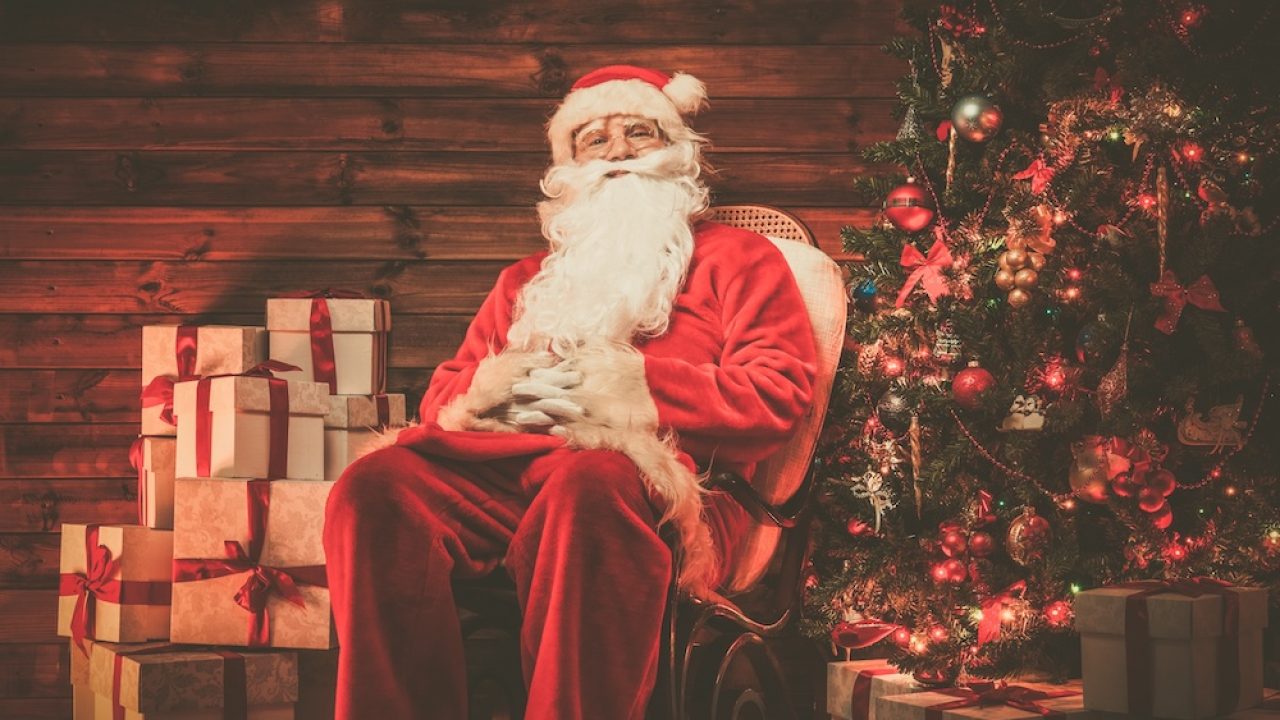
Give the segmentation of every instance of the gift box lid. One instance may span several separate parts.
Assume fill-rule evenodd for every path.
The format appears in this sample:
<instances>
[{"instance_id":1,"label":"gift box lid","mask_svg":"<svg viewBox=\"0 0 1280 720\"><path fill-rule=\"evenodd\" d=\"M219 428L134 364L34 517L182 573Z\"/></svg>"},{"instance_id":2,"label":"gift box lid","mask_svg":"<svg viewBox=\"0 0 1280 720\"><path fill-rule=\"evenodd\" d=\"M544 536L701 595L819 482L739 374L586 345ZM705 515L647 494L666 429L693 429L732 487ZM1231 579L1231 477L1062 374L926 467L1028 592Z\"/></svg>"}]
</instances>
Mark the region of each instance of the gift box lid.
<instances>
[{"instance_id":1,"label":"gift box lid","mask_svg":"<svg viewBox=\"0 0 1280 720\"><path fill-rule=\"evenodd\" d=\"M224 707L224 675L228 661L223 654L209 649L171 645L166 643L118 644L94 643L90 660L90 685L97 695L108 698L113 697L116 657L121 656L119 699L123 707L143 714L157 712L181 712ZM227 654L243 659L247 697L249 706L296 702L299 694L297 657L293 651L238 650Z\"/></svg>"},{"instance_id":2,"label":"gift box lid","mask_svg":"<svg viewBox=\"0 0 1280 720\"><path fill-rule=\"evenodd\" d=\"M330 324L333 332L372 332L389 331L391 327L390 303L381 299L324 298L330 314ZM269 298L267 302L267 327L269 331L306 332L310 330L312 298Z\"/></svg>"},{"instance_id":3,"label":"gift box lid","mask_svg":"<svg viewBox=\"0 0 1280 720\"><path fill-rule=\"evenodd\" d=\"M1208 594L1192 597L1172 592L1164 592L1146 597L1149 619L1149 636L1155 638L1175 638L1179 639L1221 635L1223 631L1223 597ZM1109 587L1085 591L1076 595L1074 606L1076 629L1083 634L1121 635L1125 633L1125 599L1141 590L1129 588ZM1226 589L1239 597L1240 615L1239 630L1246 631L1259 629L1267 625L1267 594L1265 588L1231 587Z\"/></svg>"},{"instance_id":4,"label":"gift box lid","mask_svg":"<svg viewBox=\"0 0 1280 720\"><path fill-rule=\"evenodd\" d=\"M210 378L210 411L217 412L237 411L267 413L270 407L270 394L268 378L238 375ZM289 415L324 416L329 412L328 384L303 381L288 381ZM194 411L197 385L200 381L186 381L175 384L175 416Z\"/></svg>"},{"instance_id":5,"label":"gift box lid","mask_svg":"<svg viewBox=\"0 0 1280 720\"><path fill-rule=\"evenodd\" d=\"M261 326L211 325L197 326L197 354L196 375L243 372L258 364L265 356L267 333L266 328ZM142 329L143 384L148 383L147 370L160 371L153 366L153 362L160 362L163 368L176 368L175 347L177 329L186 326L176 324L144 325Z\"/></svg>"},{"instance_id":6,"label":"gift box lid","mask_svg":"<svg viewBox=\"0 0 1280 720\"><path fill-rule=\"evenodd\" d=\"M329 411L325 418L324 424L326 428L366 429L379 426L376 396L360 395L329 395ZM404 426L406 415L406 400L404 394L386 394L389 413L388 427Z\"/></svg>"}]
</instances>

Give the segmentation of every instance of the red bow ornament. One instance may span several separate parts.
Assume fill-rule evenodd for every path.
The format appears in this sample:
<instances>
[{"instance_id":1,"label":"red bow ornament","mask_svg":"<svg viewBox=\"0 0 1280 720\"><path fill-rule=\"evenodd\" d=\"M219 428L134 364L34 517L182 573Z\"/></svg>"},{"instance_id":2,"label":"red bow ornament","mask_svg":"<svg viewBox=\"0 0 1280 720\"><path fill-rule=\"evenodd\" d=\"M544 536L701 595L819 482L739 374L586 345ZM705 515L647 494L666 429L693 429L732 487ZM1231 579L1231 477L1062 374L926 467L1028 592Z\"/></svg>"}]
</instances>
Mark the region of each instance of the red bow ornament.
<instances>
[{"instance_id":1,"label":"red bow ornament","mask_svg":"<svg viewBox=\"0 0 1280 720\"><path fill-rule=\"evenodd\" d=\"M918 283L923 288L932 302L936 302L938 298L950 292L941 271L952 264L953 259L948 247L940 240L936 240L925 256L912 244L904 245L900 261L903 268L911 271L896 300L895 307L903 307L909 294Z\"/></svg>"},{"instance_id":2,"label":"red bow ornament","mask_svg":"<svg viewBox=\"0 0 1280 720\"><path fill-rule=\"evenodd\" d=\"M1185 288L1178 283L1175 274L1166 270L1160 281L1150 285L1151 293L1155 296L1164 298L1165 304L1164 312L1155 320L1155 328L1166 334L1172 334L1178 325L1183 310L1188 303L1204 310L1216 312L1226 312L1220 301L1218 292L1212 281L1207 275L1203 275L1189 286Z\"/></svg>"},{"instance_id":3,"label":"red bow ornament","mask_svg":"<svg viewBox=\"0 0 1280 720\"><path fill-rule=\"evenodd\" d=\"M1045 190L1055 173L1054 169L1046 164L1042 158L1036 158L1026 169L1012 176L1016 180L1030 179L1031 183L1031 190L1033 194L1039 195Z\"/></svg>"}]
</instances>

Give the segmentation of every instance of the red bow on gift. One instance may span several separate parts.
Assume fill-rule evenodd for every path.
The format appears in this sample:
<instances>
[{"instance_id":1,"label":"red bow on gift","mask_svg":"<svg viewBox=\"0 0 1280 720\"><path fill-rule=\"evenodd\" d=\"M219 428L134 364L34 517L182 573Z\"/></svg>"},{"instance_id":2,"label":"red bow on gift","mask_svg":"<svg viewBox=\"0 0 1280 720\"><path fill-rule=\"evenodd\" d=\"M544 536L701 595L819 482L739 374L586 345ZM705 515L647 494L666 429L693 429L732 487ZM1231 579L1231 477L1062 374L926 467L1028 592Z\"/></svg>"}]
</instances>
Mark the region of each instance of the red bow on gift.
<instances>
[{"instance_id":1,"label":"red bow on gift","mask_svg":"<svg viewBox=\"0 0 1280 720\"><path fill-rule=\"evenodd\" d=\"M926 708L926 717L930 720L943 717L947 710L969 707L987 707L1001 705L1007 706L1046 717L1066 717L1066 714L1044 706L1040 701L1044 700L1079 695L1074 690L1044 691L1023 686L984 682L971 684L969 688L956 688L937 691L943 694L955 696L957 700L938 704Z\"/></svg>"},{"instance_id":2,"label":"red bow on gift","mask_svg":"<svg viewBox=\"0 0 1280 720\"><path fill-rule=\"evenodd\" d=\"M158 405L163 405L160 417L163 421L171 425L176 425L173 413L173 390L175 382L197 378L196 371L198 348L198 326L178 326L175 333L175 357L177 372L177 379L163 375L153 378L140 394L143 408Z\"/></svg>"},{"instance_id":3,"label":"red bow on gift","mask_svg":"<svg viewBox=\"0 0 1280 720\"><path fill-rule=\"evenodd\" d=\"M1203 275L1189 286L1185 288L1178 283L1175 274L1166 270L1160 281L1150 285L1151 294L1165 299L1165 310L1155 322L1155 328L1166 334L1172 334L1176 328L1184 308L1189 303L1206 311L1223 312L1227 311L1220 303L1219 294L1211 279L1207 275Z\"/></svg>"},{"instance_id":4,"label":"red bow on gift","mask_svg":"<svg viewBox=\"0 0 1280 720\"><path fill-rule=\"evenodd\" d=\"M1040 195L1048 185L1054 174L1054 169L1046 164L1042 158L1037 157L1026 169L1012 176L1015 180L1029 179L1031 183L1031 190L1033 194Z\"/></svg>"},{"instance_id":5,"label":"red bow on gift","mask_svg":"<svg viewBox=\"0 0 1280 720\"><path fill-rule=\"evenodd\" d=\"M937 298L950 293L942 273L942 269L951 265L953 259L948 247L939 239L934 242L927 255L922 254L913 244L904 245L900 261L902 266L911 271L897 298L895 306L902 307L913 288L918 284L922 286L932 302L936 302Z\"/></svg>"},{"instance_id":6,"label":"red bow on gift","mask_svg":"<svg viewBox=\"0 0 1280 720\"><path fill-rule=\"evenodd\" d=\"M71 621L72 638L79 649L85 653L84 639L94 634L96 601L100 597L105 600L118 600L119 592L118 584L110 581L119 572L120 560L112 557L111 549L97 543L97 527L91 531L86 527L87 567L85 573L72 573L63 575L61 594L76 594L77 598Z\"/></svg>"}]
</instances>

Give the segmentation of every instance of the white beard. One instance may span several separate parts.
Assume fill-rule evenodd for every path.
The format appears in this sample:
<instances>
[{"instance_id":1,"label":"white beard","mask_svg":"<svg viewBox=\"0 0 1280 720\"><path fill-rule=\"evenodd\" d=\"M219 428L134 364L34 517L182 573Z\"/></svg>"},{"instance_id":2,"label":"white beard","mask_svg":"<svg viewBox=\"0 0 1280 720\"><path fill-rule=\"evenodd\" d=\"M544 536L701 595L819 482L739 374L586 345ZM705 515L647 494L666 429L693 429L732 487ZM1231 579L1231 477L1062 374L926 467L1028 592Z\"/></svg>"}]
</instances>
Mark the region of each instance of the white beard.
<instances>
[{"instance_id":1,"label":"white beard","mask_svg":"<svg viewBox=\"0 0 1280 720\"><path fill-rule=\"evenodd\" d=\"M630 342L635 336L656 337L666 332L675 298L683 285L694 244L691 221L708 207L708 190L699 180L698 148L691 142L681 142L626 161L594 160L582 165L553 166L543 178L542 189L549 199L539 204L543 233L552 247L539 272L522 288L507 338L510 349L529 351L550 350L565 358L577 348L600 342ZM613 178L606 174L621 170L629 171Z\"/></svg>"}]
</instances>

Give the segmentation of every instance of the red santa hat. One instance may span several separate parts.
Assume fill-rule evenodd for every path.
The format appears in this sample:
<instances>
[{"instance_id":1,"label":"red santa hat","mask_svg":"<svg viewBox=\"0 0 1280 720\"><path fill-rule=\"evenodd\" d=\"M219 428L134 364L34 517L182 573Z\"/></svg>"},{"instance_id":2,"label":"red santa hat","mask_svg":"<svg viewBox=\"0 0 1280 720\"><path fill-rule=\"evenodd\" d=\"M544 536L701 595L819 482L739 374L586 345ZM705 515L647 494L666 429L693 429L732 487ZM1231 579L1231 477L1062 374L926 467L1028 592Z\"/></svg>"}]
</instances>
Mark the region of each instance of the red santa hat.
<instances>
[{"instance_id":1,"label":"red santa hat","mask_svg":"<svg viewBox=\"0 0 1280 720\"><path fill-rule=\"evenodd\" d=\"M688 130L681 115L694 113L704 105L706 100L705 85L693 76L678 72L670 76L660 71L628 65L614 65L600 68L588 73L575 82L566 98L548 123L548 135L552 149L553 162L558 165L569 162L573 156L573 135L579 128L595 119L616 114L641 116L655 121L669 139L680 129Z\"/></svg>"}]
</instances>

